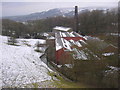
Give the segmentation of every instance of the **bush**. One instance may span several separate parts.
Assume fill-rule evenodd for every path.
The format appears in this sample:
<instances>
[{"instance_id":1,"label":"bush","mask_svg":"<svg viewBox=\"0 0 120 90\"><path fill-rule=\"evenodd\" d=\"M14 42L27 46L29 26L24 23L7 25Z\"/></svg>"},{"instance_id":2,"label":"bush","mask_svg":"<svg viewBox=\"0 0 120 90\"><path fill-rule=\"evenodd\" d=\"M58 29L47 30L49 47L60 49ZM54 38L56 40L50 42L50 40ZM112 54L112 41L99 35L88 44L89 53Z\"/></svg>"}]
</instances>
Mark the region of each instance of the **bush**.
<instances>
[{"instance_id":1,"label":"bush","mask_svg":"<svg viewBox=\"0 0 120 90\"><path fill-rule=\"evenodd\" d=\"M8 40L8 44L11 45L16 45L17 41L14 37L9 37Z\"/></svg>"}]
</instances>

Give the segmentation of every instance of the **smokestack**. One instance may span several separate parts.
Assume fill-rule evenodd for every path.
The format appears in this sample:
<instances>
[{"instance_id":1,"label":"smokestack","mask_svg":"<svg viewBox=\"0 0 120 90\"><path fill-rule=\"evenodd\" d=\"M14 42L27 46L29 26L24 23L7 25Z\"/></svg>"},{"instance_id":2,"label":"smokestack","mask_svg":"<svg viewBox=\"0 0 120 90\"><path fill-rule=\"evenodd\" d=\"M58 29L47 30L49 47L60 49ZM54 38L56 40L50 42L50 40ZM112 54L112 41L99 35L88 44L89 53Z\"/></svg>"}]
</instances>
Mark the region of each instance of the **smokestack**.
<instances>
[{"instance_id":1,"label":"smokestack","mask_svg":"<svg viewBox=\"0 0 120 90\"><path fill-rule=\"evenodd\" d=\"M78 6L75 6L75 30L78 34Z\"/></svg>"}]
</instances>

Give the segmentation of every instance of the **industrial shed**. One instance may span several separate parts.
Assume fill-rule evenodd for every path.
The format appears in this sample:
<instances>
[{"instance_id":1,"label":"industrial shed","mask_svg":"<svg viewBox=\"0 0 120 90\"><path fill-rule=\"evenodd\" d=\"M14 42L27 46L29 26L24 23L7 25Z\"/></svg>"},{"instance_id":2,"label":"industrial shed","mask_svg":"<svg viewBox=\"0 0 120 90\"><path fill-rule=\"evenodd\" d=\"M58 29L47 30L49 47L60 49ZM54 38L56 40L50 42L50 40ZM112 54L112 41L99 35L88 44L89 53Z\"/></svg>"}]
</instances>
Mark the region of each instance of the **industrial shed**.
<instances>
[{"instance_id":1,"label":"industrial shed","mask_svg":"<svg viewBox=\"0 0 120 90\"><path fill-rule=\"evenodd\" d=\"M57 26L53 28L53 32L54 32L55 39L48 39L47 41L49 46L50 46L47 51L49 53L47 53L48 55L47 56L50 61L52 61L57 64L68 64L72 62L71 60L72 58L75 59L81 59L86 60L87 58L87 56L83 53L85 52L81 51L81 47L83 50L82 44L86 44L85 42L86 38L85 38L81 35L73 31L71 28L67 27L65 27ZM53 43L50 43L51 42ZM51 52L53 53L50 53Z\"/></svg>"}]
</instances>

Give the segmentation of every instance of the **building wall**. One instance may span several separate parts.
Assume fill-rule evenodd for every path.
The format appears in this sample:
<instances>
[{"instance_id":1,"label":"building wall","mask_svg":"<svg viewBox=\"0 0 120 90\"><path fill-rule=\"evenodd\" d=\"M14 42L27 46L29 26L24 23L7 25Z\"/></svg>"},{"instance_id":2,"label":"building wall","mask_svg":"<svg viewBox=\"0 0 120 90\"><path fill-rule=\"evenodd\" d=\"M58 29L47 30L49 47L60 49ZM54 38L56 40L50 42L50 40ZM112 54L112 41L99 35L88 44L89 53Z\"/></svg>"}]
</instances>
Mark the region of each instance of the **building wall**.
<instances>
[{"instance_id":1,"label":"building wall","mask_svg":"<svg viewBox=\"0 0 120 90\"><path fill-rule=\"evenodd\" d=\"M55 39L47 39L46 42L48 46L47 50L46 51L47 57L47 61L50 62L51 61L57 64L69 64L73 61L71 61L72 57L70 54L72 52L64 51L64 48L61 49L57 51L56 50L55 46L56 48L55 44Z\"/></svg>"},{"instance_id":2,"label":"building wall","mask_svg":"<svg viewBox=\"0 0 120 90\"><path fill-rule=\"evenodd\" d=\"M59 64L71 64L72 62L72 54L71 53L73 52L68 51L64 51L64 48L61 49L57 51L56 52L56 63Z\"/></svg>"},{"instance_id":3,"label":"building wall","mask_svg":"<svg viewBox=\"0 0 120 90\"><path fill-rule=\"evenodd\" d=\"M47 60L50 61L56 62L55 61L55 51L56 53L55 46L55 39L47 39L46 42L48 47L46 51L47 56Z\"/></svg>"}]
</instances>

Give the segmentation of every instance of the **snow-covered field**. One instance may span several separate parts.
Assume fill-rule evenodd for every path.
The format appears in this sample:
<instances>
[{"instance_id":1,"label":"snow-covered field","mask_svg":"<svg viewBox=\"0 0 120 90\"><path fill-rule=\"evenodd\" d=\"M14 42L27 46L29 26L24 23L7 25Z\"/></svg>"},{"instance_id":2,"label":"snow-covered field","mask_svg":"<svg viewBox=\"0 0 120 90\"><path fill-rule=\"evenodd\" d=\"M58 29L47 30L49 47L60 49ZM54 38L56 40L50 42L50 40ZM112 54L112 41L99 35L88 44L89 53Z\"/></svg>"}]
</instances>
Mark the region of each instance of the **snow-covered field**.
<instances>
[{"instance_id":1,"label":"snow-covered field","mask_svg":"<svg viewBox=\"0 0 120 90\"><path fill-rule=\"evenodd\" d=\"M46 81L47 80L51 80L51 77L47 74L48 70L51 71L47 65L40 60L39 56L43 54L42 53L38 53L34 51L34 46L35 44L38 40L32 39L20 39L16 40L19 42L17 44L21 46L8 45L7 42L7 37L5 36L0 36L0 54L2 64L0 68L2 71L2 73L0 75L2 75L2 82L0 84L2 84L2 87L22 87L22 85L38 82ZM39 42L41 43L45 43L45 41L43 40L39 40Z\"/></svg>"}]
</instances>

